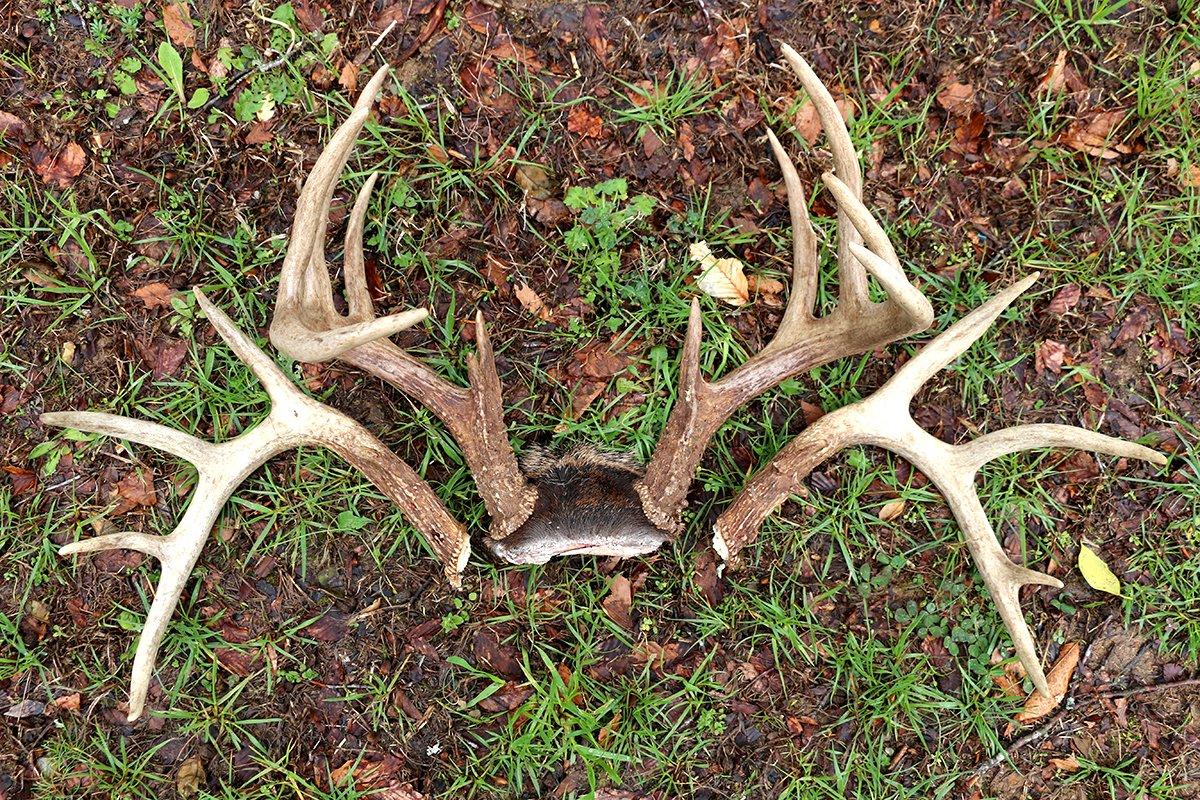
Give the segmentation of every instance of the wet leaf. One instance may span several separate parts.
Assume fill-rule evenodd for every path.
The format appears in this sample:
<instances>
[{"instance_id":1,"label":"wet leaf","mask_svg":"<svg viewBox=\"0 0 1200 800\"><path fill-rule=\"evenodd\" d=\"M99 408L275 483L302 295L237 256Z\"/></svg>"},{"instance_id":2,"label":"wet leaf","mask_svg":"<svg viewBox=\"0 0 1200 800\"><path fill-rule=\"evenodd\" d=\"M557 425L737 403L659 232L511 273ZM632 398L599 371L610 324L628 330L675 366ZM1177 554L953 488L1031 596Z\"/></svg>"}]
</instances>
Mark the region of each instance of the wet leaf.
<instances>
[{"instance_id":1,"label":"wet leaf","mask_svg":"<svg viewBox=\"0 0 1200 800\"><path fill-rule=\"evenodd\" d=\"M1048 371L1055 375L1060 374L1066 355L1066 349L1064 345L1052 340L1046 340L1038 348L1035 360L1035 368L1038 374Z\"/></svg>"},{"instance_id":2,"label":"wet leaf","mask_svg":"<svg viewBox=\"0 0 1200 800\"><path fill-rule=\"evenodd\" d=\"M631 614L632 588L630 581L622 575L617 575L612 580L608 596L602 602L602 606L606 615L618 625L627 630L632 630L633 626Z\"/></svg>"},{"instance_id":3,"label":"wet leaf","mask_svg":"<svg viewBox=\"0 0 1200 800\"><path fill-rule=\"evenodd\" d=\"M974 98L975 92L972 85L955 81L944 86L938 94L937 99L938 104L952 115L963 116L969 115L974 109Z\"/></svg>"},{"instance_id":4,"label":"wet leaf","mask_svg":"<svg viewBox=\"0 0 1200 800\"><path fill-rule=\"evenodd\" d=\"M1081 288L1078 284L1072 283L1065 286L1057 292L1048 305L1047 310L1050 314L1061 315L1065 313L1076 306L1081 297Z\"/></svg>"},{"instance_id":5,"label":"wet leaf","mask_svg":"<svg viewBox=\"0 0 1200 800\"><path fill-rule=\"evenodd\" d=\"M178 46L190 48L195 46L195 31L190 16L189 4L184 0L173 0L172 2L164 3L162 7L162 19L168 38Z\"/></svg>"},{"instance_id":6,"label":"wet leaf","mask_svg":"<svg viewBox=\"0 0 1200 800\"><path fill-rule=\"evenodd\" d=\"M568 130L582 138L600 139L603 135L603 121L600 116L591 112L585 103L572 107L568 114Z\"/></svg>"},{"instance_id":7,"label":"wet leaf","mask_svg":"<svg viewBox=\"0 0 1200 800\"><path fill-rule=\"evenodd\" d=\"M550 321L551 315L540 295L526 283L521 283L515 290L516 297L524 309L538 318L544 321Z\"/></svg>"},{"instance_id":8,"label":"wet leaf","mask_svg":"<svg viewBox=\"0 0 1200 800\"><path fill-rule=\"evenodd\" d=\"M160 282L144 285L134 292L134 296L140 300L148 310L163 307L169 307L176 293L167 284Z\"/></svg>"},{"instance_id":9,"label":"wet leaf","mask_svg":"<svg viewBox=\"0 0 1200 800\"><path fill-rule=\"evenodd\" d=\"M203 762L199 755L194 755L183 761L176 773L175 779L177 793L183 798L190 798L195 796L206 781L206 775Z\"/></svg>"},{"instance_id":10,"label":"wet leaf","mask_svg":"<svg viewBox=\"0 0 1200 800\"><path fill-rule=\"evenodd\" d=\"M1058 658L1047 675L1047 681L1052 696L1048 698L1035 690L1029 697L1022 711L1017 714L1016 721L1024 723L1035 721L1047 715L1062 702L1081 654L1079 644L1072 642L1063 645Z\"/></svg>"},{"instance_id":11,"label":"wet leaf","mask_svg":"<svg viewBox=\"0 0 1200 800\"><path fill-rule=\"evenodd\" d=\"M1094 589L1117 596L1121 596L1121 585L1119 580L1103 559L1085 544L1081 544L1077 563L1078 569L1088 584Z\"/></svg>"},{"instance_id":12,"label":"wet leaf","mask_svg":"<svg viewBox=\"0 0 1200 800\"><path fill-rule=\"evenodd\" d=\"M749 300L749 287L742 262L735 258L718 259L713 256L706 242L701 241L690 245L690 257L699 263L701 271L697 276L697 285L704 292L710 296L734 306L744 306Z\"/></svg>"},{"instance_id":13,"label":"wet leaf","mask_svg":"<svg viewBox=\"0 0 1200 800\"><path fill-rule=\"evenodd\" d=\"M5 712L5 716L10 718L19 719L43 715L46 707L42 702L30 699L26 699L18 702L9 707Z\"/></svg>"},{"instance_id":14,"label":"wet leaf","mask_svg":"<svg viewBox=\"0 0 1200 800\"><path fill-rule=\"evenodd\" d=\"M1055 61L1047 71L1038 85L1036 94L1054 94L1062 91L1066 84L1066 66L1067 50L1061 49L1058 54Z\"/></svg>"},{"instance_id":15,"label":"wet leaf","mask_svg":"<svg viewBox=\"0 0 1200 800\"><path fill-rule=\"evenodd\" d=\"M148 469L135 469L125 475L116 485L117 494L122 501L113 514L125 513L137 506L155 506L157 499L153 479L153 472Z\"/></svg>"},{"instance_id":16,"label":"wet leaf","mask_svg":"<svg viewBox=\"0 0 1200 800\"><path fill-rule=\"evenodd\" d=\"M1126 117L1126 110L1095 110L1082 115L1070 125L1058 138L1059 142L1075 150L1106 160L1111 160L1133 152L1133 147L1116 140L1116 133Z\"/></svg>"},{"instance_id":17,"label":"wet leaf","mask_svg":"<svg viewBox=\"0 0 1200 800\"><path fill-rule=\"evenodd\" d=\"M35 171L46 183L55 182L61 188L66 188L81 174L86 164L86 156L81 146L71 141L53 158L45 159L35 165Z\"/></svg>"},{"instance_id":18,"label":"wet leaf","mask_svg":"<svg viewBox=\"0 0 1200 800\"><path fill-rule=\"evenodd\" d=\"M348 634L348 615L332 610L300 630L301 635L323 642L338 642Z\"/></svg>"}]
</instances>

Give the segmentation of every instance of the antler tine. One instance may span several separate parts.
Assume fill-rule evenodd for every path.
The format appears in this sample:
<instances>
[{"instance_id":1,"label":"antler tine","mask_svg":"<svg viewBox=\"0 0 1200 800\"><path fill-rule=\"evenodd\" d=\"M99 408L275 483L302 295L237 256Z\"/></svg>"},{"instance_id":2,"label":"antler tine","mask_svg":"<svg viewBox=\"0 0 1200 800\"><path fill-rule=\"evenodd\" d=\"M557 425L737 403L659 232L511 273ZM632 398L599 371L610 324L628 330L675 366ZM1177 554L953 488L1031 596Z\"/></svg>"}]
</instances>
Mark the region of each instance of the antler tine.
<instances>
[{"instance_id":1,"label":"antler tine","mask_svg":"<svg viewBox=\"0 0 1200 800\"><path fill-rule=\"evenodd\" d=\"M161 640L215 522L225 502L247 476L277 453L310 443L329 448L361 471L394 502L426 537L431 549L442 560L448 578L456 586L469 555L469 538L463 526L452 518L435 493L416 473L358 423L302 394L263 351L197 289L196 299L214 327L238 357L249 366L265 387L273 403L269 414L256 427L231 440L215 445L155 423L108 414L83 412L52 412L41 415L44 424L108 434L168 452L192 462L199 474L187 508L175 529L165 537L126 531L64 545L59 554L67 555L122 548L132 549L157 558L162 565L161 576L136 649L130 687L129 720L136 720L142 713Z\"/></svg>"},{"instance_id":2,"label":"antler tine","mask_svg":"<svg viewBox=\"0 0 1200 800\"><path fill-rule=\"evenodd\" d=\"M740 550L755 539L764 519L796 490L815 467L847 446L874 445L896 452L914 464L939 488L961 529L971 555L997 605L1021 662L1039 691L1050 695L1033 638L1019 607L1019 588L1028 584L1062 587L1058 579L1013 563L1004 552L982 508L975 485L976 472L985 463L1004 454L1042 447L1077 447L1162 465L1167 459L1149 448L1071 426L1047 424L1023 425L989 434L957 447L938 440L915 424L909 412L910 401L925 382L979 339L1001 312L1037 278L1036 274L1011 285L932 340L873 395L821 417L788 444L750 480L732 504L719 517L714 527L713 546L725 561L734 560Z\"/></svg>"},{"instance_id":3,"label":"antler tine","mask_svg":"<svg viewBox=\"0 0 1200 800\"><path fill-rule=\"evenodd\" d=\"M369 117L374 97L388 74L386 66L377 71L360 95L350 116L336 131L310 173L299 196L289 245L282 268L275 315L271 327L271 340L277 347L295 358L311 362L327 361L354 347L390 336L422 321L429 315L425 309L414 309L379 318L368 315L351 322L336 312L332 300L332 286L325 257L324 244L333 192L363 126ZM346 281L354 281L355 290L365 289L365 279L361 279L361 224L367 208L364 194L360 191L347 233L347 251L350 255ZM362 311L362 294L354 294L351 318ZM374 187L373 177L366 185Z\"/></svg>"},{"instance_id":4,"label":"antler tine","mask_svg":"<svg viewBox=\"0 0 1200 800\"><path fill-rule=\"evenodd\" d=\"M862 180L857 153L842 116L828 89L818 77L804 58L785 42L780 42L781 50L786 60L808 94L818 114L832 154L836 173L854 197L861 202ZM849 225L845 209L839 206L838 233L838 259L839 305L844 304L852 310L861 309L869 303L864 270L850 250L850 245L859 242L857 229Z\"/></svg>"},{"instance_id":5,"label":"antler tine","mask_svg":"<svg viewBox=\"0 0 1200 800\"><path fill-rule=\"evenodd\" d=\"M428 314L423 308L376 319L365 277L362 244L364 220L376 175L370 176L359 191L347 224L343 266L348 315L341 316L334 311L331 283L323 245L332 193L387 71L380 70L360 95L349 118L338 129L313 168L300 197L270 330L270 339L279 350L296 359L313 363L337 358L377 376L429 408L444 423L461 448L492 520L490 535L499 540L520 526L533 511L537 493L521 474L507 436L500 383L481 315L477 320L478 354L467 361L471 388L455 386L387 340L387 336L423 320Z\"/></svg>"},{"instance_id":6,"label":"antler tine","mask_svg":"<svg viewBox=\"0 0 1200 800\"><path fill-rule=\"evenodd\" d=\"M907 279L887 235L861 201L861 176L850 136L830 94L801 57L785 44L782 51L816 106L833 153L836 174L825 173L823 180L838 201L840 299L834 312L818 319L813 313L819 273L816 237L807 212L805 194L797 171L775 134L768 130L767 136L783 177L793 232L793 290L780 325L770 342L745 363L716 382L705 381L699 374L699 314L694 308L681 363L681 390L650 464L636 486L647 520L665 532L677 532L690 480L712 435L739 406L788 378L838 358L864 352L930 326L934 315L928 300ZM866 295L866 271L874 275L889 294L883 303L871 303Z\"/></svg>"}]
</instances>

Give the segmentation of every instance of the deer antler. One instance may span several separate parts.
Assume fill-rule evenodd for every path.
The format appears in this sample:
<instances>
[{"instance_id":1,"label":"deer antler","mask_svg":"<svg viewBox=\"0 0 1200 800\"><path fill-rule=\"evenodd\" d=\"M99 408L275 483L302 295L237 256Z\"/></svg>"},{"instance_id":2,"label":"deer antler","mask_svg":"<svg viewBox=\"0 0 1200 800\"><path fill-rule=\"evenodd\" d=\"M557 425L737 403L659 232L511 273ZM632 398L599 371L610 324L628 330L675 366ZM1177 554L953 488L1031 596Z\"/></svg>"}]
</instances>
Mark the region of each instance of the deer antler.
<instances>
[{"instance_id":1,"label":"deer antler","mask_svg":"<svg viewBox=\"0 0 1200 800\"><path fill-rule=\"evenodd\" d=\"M891 450L914 464L939 488L961 528L969 550L1013 640L1019 659L1039 691L1051 696L1032 635L1024 619L1019 602L1020 587L1029 584L1062 587L1060 580L1013 563L1002 549L980 503L974 481L980 467L1004 454L1046 447L1073 447L1165 465L1167 458L1152 449L1084 429L1058 424L1031 424L997 431L956 447L936 439L913 422L908 405L922 385L979 339L999 314L1037 279L1036 273L1007 288L928 343L881 388L868 398L822 416L784 447L748 483L715 524L713 546L726 562L755 539L762 522L794 491L815 467L846 447L869 444Z\"/></svg>"},{"instance_id":2,"label":"deer antler","mask_svg":"<svg viewBox=\"0 0 1200 800\"><path fill-rule=\"evenodd\" d=\"M804 191L795 168L774 133L767 134L785 180L794 239L792 292L777 334L757 355L720 380L711 383L699 374L701 320L698 302L693 301L681 362L678 399L643 478L636 485L647 519L664 531L676 533L694 472L712 436L737 408L788 378L839 358L863 352L927 328L934 319L929 301L908 282L888 238L862 202L858 159L848 132L831 95L804 60L788 44L781 44L782 52L814 103L832 150L835 173L821 176L838 203L838 306L826 317L813 316L819 271L816 236L807 215ZM888 292L888 299L880 303L871 302L867 295L866 272L870 272Z\"/></svg>"},{"instance_id":3,"label":"deer antler","mask_svg":"<svg viewBox=\"0 0 1200 800\"><path fill-rule=\"evenodd\" d=\"M386 67L377 71L358 99L349 118L336 131L310 173L299 198L290 241L282 269L279 291L270 331L271 341L279 350L298 360L317 363L337 358L377 376L429 408L440 419L459 444L491 518L491 537L500 540L524 523L533 510L537 495L519 470L504 424L501 387L482 313L476 315L477 354L468 359L469 388L454 386L385 338L425 318L425 310L416 310L376 319L363 271L362 235L368 200L376 178L372 174L358 194L346 230L343 269L348 312L344 317L335 311L324 247L330 203L339 178L386 75Z\"/></svg>"},{"instance_id":4,"label":"deer antler","mask_svg":"<svg viewBox=\"0 0 1200 800\"><path fill-rule=\"evenodd\" d=\"M407 515L408 519L426 536L432 550L443 563L447 577L457 587L470 552L469 539L464 527L451 516L433 490L406 464L356 421L304 395L235 324L196 288L196 297L211 323L237 356L252 369L271 397L271 411L259 425L234 439L215 445L155 423L102 413L84 412L54 412L41 415L44 424L112 435L170 453L194 464L199 478L184 515L172 533L163 537L136 532L115 533L69 544L60 549L61 555L129 548L157 558L162 564L161 577L136 650L131 681L128 719L132 721L141 716L161 639L221 508L240 483L254 470L278 453L303 445L320 445L332 450L362 472ZM421 317L412 315L410 325Z\"/></svg>"}]
</instances>

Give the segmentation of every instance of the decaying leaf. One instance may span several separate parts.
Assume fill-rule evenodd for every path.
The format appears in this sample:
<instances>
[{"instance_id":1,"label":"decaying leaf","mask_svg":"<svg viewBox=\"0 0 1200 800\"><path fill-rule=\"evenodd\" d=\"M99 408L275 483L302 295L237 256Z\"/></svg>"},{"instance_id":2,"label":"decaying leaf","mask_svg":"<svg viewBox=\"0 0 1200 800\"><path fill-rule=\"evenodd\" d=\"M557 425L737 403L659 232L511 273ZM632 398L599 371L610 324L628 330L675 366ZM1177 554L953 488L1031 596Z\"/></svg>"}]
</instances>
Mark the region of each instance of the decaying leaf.
<instances>
[{"instance_id":1,"label":"decaying leaf","mask_svg":"<svg viewBox=\"0 0 1200 800\"><path fill-rule=\"evenodd\" d=\"M1063 645L1058 658L1047 675L1047 682L1053 696L1047 697L1035 690L1029 697L1022 711L1017 714L1016 721L1024 723L1035 721L1047 715L1062 702L1081 655L1079 644L1071 642Z\"/></svg>"},{"instance_id":2,"label":"decaying leaf","mask_svg":"<svg viewBox=\"0 0 1200 800\"><path fill-rule=\"evenodd\" d=\"M202 760L199 755L194 755L182 762L175 776L177 793L183 798L190 798L195 796L206 781L206 774Z\"/></svg>"},{"instance_id":3,"label":"decaying leaf","mask_svg":"<svg viewBox=\"0 0 1200 800\"><path fill-rule=\"evenodd\" d=\"M1104 560L1085 544L1081 544L1077 564L1080 572L1086 581L1093 589L1121 597L1121 586L1120 581L1108 566Z\"/></svg>"},{"instance_id":4,"label":"decaying leaf","mask_svg":"<svg viewBox=\"0 0 1200 800\"><path fill-rule=\"evenodd\" d=\"M1126 110L1096 110L1083 114L1069 126L1059 137L1060 142L1071 148L1102 159L1109 160L1134 152L1132 147L1119 141L1115 135L1126 117Z\"/></svg>"},{"instance_id":5,"label":"decaying leaf","mask_svg":"<svg viewBox=\"0 0 1200 800\"><path fill-rule=\"evenodd\" d=\"M880 510L878 515L880 520L885 521L889 521L898 517L904 512L906 505L905 499L894 499L885 504Z\"/></svg>"},{"instance_id":6,"label":"decaying leaf","mask_svg":"<svg viewBox=\"0 0 1200 800\"><path fill-rule=\"evenodd\" d=\"M749 287L742 262L735 258L716 259L705 241L693 243L690 247L690 257L699 264L701 270L696 279L698 287L709 296L735 306L745 305L749 300Z\"/></svg>"},{"instance_id":7,"label":"decaying leaf","mask_svg":"<svg viewBox=\"0 0 1200 800\"><path fill-rule=\"evenodd\" d=\"M47 158L37 163L34 170L46 183L55 182L61 188L66 188L81 174L86 164L86 156L81 146L74 142L69 142L54 158Z\"/></svg>"},{"instance_id":8,"label":"decaying leaf","mask_svg":"<svg viewBox=\"0 0 1200 800\"><path fill-rule=\"evenodd\" d=\"M186 0L172 0L172 2L164 3L162 7L162 21L168 36L173 43L181 47L191 48L195 46L195 33L193 24L190 17L190 11Z\"/></svg>"},{"instance_id":9,"label":"decaying leaf","mask_svg":"<svg viewBox=\"0 0 1200 800\"><path fill-rule=\"evenodd\" d=\"M551 315L540 295L526 283L521 283L515 290L516 297L524 309L543 321L550 321Z\"/></svg>"},{"instance_id":10,"label":"decaying leaf","mask_svg":"<svg viewBox=\"0 0 1200 800\"><path fill-rule=\"evenodd\" d=\"M167 284L160 282L144 285L133 293L148 309L152 309L169 306L175 293Z\"/></svg>"},{"instance_id":11,"label":"decaying leaf","mask_svg":"<svg viewBox=\"0 0 1200 800\"><path fill-rule=\"evenodd\" d=\"M632 630L633 626L631 616L632 586L629 580L622 575L616 575L612 581L609 594L601 603L605 614L617 624L627 630Z\"/></svg>"},{"instance_id":12,"label":"decaying leaf","mask_svg":"<svg viewBox=\"0 0 1200 800\"><path fill-rule=\"evenodd\" d=\"M972 85L955 81L948 84L941 89L937 96L937 101L940 106L951 114L965 116L971 113L974 107L974 98L975 92Z\"/></svg>"},{"instance_id":13,"label":"decaying leaf","mask_svg":"<svg viewBox=\"0 0 1200 800\"><path fill-rule=\"evenodd\" d=\"M1075 755L1072 754L1065 758L1049 758L1049 764L1059 770L1071 773L1078 771L1081 767Z\"/></svg>"}]
</instances>

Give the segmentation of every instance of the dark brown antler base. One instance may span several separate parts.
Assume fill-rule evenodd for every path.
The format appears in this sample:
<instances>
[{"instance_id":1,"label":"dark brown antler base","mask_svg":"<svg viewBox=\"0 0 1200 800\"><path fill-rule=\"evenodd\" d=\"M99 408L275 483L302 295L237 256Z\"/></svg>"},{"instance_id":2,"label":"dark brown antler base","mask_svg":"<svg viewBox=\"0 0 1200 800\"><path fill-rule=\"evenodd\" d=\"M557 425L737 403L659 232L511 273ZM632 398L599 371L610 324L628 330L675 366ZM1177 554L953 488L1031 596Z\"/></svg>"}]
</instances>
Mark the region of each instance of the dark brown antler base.
<instances>
[{"instance_id":1,"label":"dark brown antler base","mask_svg":"<svg viewBox=\"0 0 1200 800\"><path fill-rule=\"evenodd\" d=\"M635 484L643 475L642 467L629 455L608 452L589 445L580 445L560 456L544 448L534 448L521 459L522 470L538 493L533 513L525 523L504 539L488 539L485 544L497 557L514 564L542 564L557 556L588 555L628 557L652 553L668 539L667 533L656 528L646 517Z\"/></svg>"}]
</instances>

